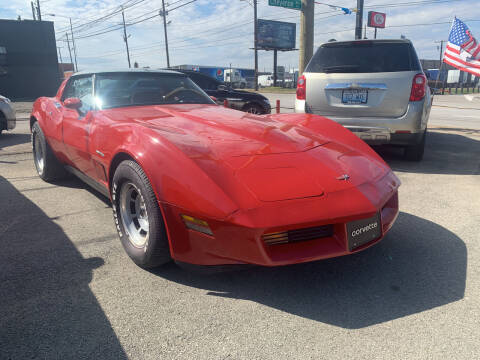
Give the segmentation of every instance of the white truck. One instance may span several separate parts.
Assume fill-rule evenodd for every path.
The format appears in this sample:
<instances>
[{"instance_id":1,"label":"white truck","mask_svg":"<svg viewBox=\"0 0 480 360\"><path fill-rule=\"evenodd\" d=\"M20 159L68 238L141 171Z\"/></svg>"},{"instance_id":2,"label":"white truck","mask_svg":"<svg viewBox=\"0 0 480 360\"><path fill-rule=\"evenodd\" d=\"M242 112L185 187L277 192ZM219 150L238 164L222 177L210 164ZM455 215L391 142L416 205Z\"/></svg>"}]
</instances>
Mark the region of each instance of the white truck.
<instances>
[{"instance_id":1,"label":"white truck","mask_svg":"<svg viewBox=\"0 0 480 360\"><path fill-rule=\"evenodd\" d=\"M269 87L273 85L273 75L262 75L258 76L258 82L259 86L264 87Z\"/></svg>"},{"instance_id":2,"label":"white truck","mask_svg":"<svg viewBox=\"0 0 480 360\"><path fill-rule=\"evenodd\" d=\"M237 88L245 88L247 83L246 78L242 77L241 72L237 69L225 69L224 72L224 82L227 83L231 84L232 87Z\"/></svg>"}]
</instances>

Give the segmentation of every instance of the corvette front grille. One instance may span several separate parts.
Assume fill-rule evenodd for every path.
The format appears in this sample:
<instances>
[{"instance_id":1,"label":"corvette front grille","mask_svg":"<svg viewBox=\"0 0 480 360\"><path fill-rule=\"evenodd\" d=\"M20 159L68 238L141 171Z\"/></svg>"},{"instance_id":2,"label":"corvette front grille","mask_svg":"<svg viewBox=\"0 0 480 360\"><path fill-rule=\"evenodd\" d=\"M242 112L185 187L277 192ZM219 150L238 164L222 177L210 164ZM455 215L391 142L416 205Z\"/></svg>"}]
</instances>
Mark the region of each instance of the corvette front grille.
<instances>
[{"instance_id":1,"label":"corvette front grille","mask_svg":"<svg viewBox=\"0 0 480 360\"><path fill-rule=\"evenodd\" d=\"M281 244L311 240L320 238L329 237L333 235L333 225L324 225L320 226L300 229L292 230L281 232L269 233L262 235L262 238L267 245L272 245Z\"/></svg>"}]
</instances>

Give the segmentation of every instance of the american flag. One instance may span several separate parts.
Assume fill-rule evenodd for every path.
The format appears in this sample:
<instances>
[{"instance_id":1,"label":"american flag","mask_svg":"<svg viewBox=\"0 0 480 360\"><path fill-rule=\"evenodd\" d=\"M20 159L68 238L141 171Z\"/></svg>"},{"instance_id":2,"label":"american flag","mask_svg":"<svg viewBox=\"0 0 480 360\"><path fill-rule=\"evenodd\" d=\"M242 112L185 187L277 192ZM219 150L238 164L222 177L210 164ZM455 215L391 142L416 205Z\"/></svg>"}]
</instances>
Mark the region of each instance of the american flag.
<instances>
[{"instance_id":1,"label":"american flag","mask_svg":"<svg viewBox=\"0 0 480 360\"><path fill-rule=\"evenodd\" d=\"M480 44L473 36L466 24L459 19L455 18L453 22L446 48L444 54L443 62L453 66L459 69L470 73L476 76L480 76Z\"/></svg>"}]
</instances>

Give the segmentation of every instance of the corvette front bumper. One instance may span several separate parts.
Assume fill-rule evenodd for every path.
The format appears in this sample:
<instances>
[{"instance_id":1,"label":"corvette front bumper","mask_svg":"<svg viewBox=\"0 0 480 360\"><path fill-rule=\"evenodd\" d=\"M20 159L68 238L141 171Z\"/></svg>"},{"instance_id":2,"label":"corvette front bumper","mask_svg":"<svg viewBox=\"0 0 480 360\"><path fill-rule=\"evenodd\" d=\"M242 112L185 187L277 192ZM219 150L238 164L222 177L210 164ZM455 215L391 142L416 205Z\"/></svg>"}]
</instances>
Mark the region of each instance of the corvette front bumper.
<instances>
[{"instance_id":1,"label":"corvette front bumper","mask_svg":"<svg viewBox=\"0 0 480 360\"><path fill-rule=\"evenodd\" d=\"M207 235L197 231L187 229L181 219L181 215L188 211L169 204L161 204L166 222L172 256L176 261L198 265L218 265L251 264L266 266L278 266L312 261L351 254L367 248L380 241L392 226L398 214L398 192L399 180L391 172L374 184L367 183L356 188L319 197L278 202L254 209L237 211L227 219L219 220L204 218L209 224L214 236ZM353 221L372 217L380 213L381 223L381 236L350 251L347 233L347 224ZM333 225L333 235L305 241L271 245L266 244L262 235L278 232L323 226L324 225Z\"/></svg>"}]
</instances>

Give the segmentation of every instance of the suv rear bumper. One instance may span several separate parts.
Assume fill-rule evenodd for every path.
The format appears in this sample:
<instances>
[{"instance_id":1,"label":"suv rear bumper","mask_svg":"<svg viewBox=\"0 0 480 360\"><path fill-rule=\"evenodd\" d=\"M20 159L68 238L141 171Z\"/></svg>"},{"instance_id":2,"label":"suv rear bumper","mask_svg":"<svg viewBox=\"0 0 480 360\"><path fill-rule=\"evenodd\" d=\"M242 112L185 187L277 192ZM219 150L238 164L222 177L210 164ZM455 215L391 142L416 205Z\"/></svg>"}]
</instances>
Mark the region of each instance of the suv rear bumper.
<instances>
[{"instance_id":1,"label":"suv rear bumper","mask_svg":"<svg viewBox=\"0 0 480 360\"><path fill-rule=\"evenodd\" d=\"M366 142L372 145L376 145L387 144L407 146L418 144L422 141L422 138L424 130L416 132L404 133L391 133L388 128L370 127L363 127L351 126L345 125L345 127L351 131L360 138Z\"/></svg>"},{"instance_id":2,"label":"suv rear bumper","mask_svg":"<svg viewBox=\"0 0 480 360\"><path fill-rule=\"evenodd\" d=\"M364 141L370 144L416 145L421 141L423 133L426 128L430 109L430 103L426 104L427 98L421 101L409 103L405 114L400 117L395 118L373 117L361 117L353 118L339 117L324 115L317 111L311 112L306 102L297 100L295 106L295 111L313 113L324 116L341 124L353 132Z\"/></svg>"}]
</instances>

